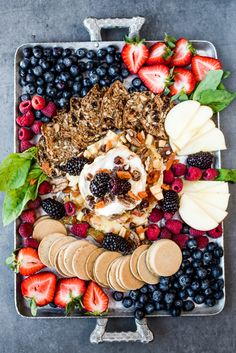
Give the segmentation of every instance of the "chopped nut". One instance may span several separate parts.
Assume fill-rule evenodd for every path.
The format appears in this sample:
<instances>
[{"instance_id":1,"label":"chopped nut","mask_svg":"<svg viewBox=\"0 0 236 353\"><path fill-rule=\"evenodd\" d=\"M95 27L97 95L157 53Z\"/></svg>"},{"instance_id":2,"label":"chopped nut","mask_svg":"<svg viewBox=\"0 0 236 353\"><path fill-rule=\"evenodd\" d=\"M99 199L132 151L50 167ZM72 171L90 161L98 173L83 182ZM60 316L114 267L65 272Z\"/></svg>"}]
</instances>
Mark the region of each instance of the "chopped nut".
<instances>
[{"instance_id":1,"label":"chopped nut","mask_svg":"<svg viewBox=\"0 0 236 353\"><path fill-rule=\"evenodd\" d=\"M132 175L132 179L135 181L139 181L141 177L141 173L137 170L133 170L131 174Z\"/></svg>"},{"instance_id":2,"label":"chopped nut","mask_svg":"<svg viewBox=\"0 0 236 353\"><path fill-rule=\"evenodd\" d=\"M120 156L116 156L114 159L114 163L118 165L120 165L124 163L124 159L121 157Z\"/></svg>"}]
</instances>

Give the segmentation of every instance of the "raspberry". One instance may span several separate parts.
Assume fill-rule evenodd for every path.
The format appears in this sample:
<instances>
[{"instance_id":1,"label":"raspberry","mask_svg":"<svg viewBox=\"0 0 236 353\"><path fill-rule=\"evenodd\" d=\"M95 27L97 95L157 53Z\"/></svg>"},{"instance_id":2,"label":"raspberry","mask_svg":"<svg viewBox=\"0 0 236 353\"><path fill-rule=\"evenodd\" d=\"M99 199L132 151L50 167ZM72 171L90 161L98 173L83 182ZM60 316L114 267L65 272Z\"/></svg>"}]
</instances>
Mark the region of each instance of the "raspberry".
<instances>
[{"instance_id":1,"label":"raspberry","mask_svg":"<svg viewBox=\"0 0 236 353\"><path fill-rule=\"evenodd\" d=\"M153 208L149 216L149 221L155 223L159 222L163 217L164 216L163 211L157 208Z\"/></svg>"},{"instance_id":2,"label":"raspberry","mask_svg":"<svg viewBox=\"0 0 236 353\"><path fill-rule=\"evenodd\" d=\"M41 127L43 124L43 122L41 121L35 121L31 128L31 129L34 133L34 134L38 135L36 134L41 134Z\"/></svg>"},{"instance_id":3,"label":"raspberry","mask_svg":"<svg viewBox=\"0 0 236 353\"><path fill-rule=\"evenodd\" d=\"M37 249L39 245L39 242L32 238L25 238L24 237L23 242L24 247L29 247Z\"/></svg>"},{"instance_id":4,"label":"raspberry","mask_svg":"<svg viewBox=\"0 0 236 353\"><path fill-rule=\"evenodd\" d=\"M41 205L41 201L40 197L38 197L34 200L32 200L28 201L27 206L29 209L36 209L40 207Z\"/></svg>"},{"instance_id":5,"label":"raspberry","mask_svg":"<svg viewBox=\"0 0 236 353\"><path fill-rule=\"evenodd\" d=\"M170 239L172 238L172 234L169 229L166 228L166 227L162 227L164 228L161 228L160 238L163 239Z\"/></svg>"},{"instance_id":6,"label":"raspberry","mask_svg":"<svg viewBox=\"0 0 236 353\"><path fill-rule=\"evenodd\" d=\"M162 206L164 211L171 212L175 212L178 210L179 204L179 199L178 195L175 191L171 190L169 190L164 193L163 206Z\"/></svg>"},{"instance_id":7,"label":"raspberry","mask_svg":"<svg viewBox=\"0 0 236 353\"><path fill-rule=\"evenodd\" d=\"M213 168L208 168L203 174L203 176L202 176L204 180L211 181L216 179L219 173L217 172L219 171Z\"/></svg>"},{"instance_id":8,"label":"raspberry","mask_svg":"<svg viewBox=\"0 0 236 353\"><path fill-rule=\"evenodd\" d=\"M22 102L21 102L19 106L19 109L22 114L24 114L31 110L32 105L30 100L26 100Z\"/></svg>"},{"instance_id":9,"label":"raspberry","mask_svg":"<svg viewBox=\"0 0 236 353\"><path fill-rule=\"evenodd\" d=\"M44 195L50 193L52 190L52 185L47 181L43 181L40 185L38 189L38 190L39 195Z\"/></svg>"},{"instance_id":10,"label":"raspberry","mask_svg":"<svg viewBox=\"0 0 236 353\"><path fill-rule=\"evenodd\" d=\"M87 236L87 231L89 227L89 224L87 223L77 223L73 225L70 230L71 230L71 232L75 235L79 237L84 238Z\"/></svg>"},{"instance_id":11,"label":"raspberry","mask_svg":"<svg viewBox=\"0 0 236 353\"><path fill-rule=\"evenodd\" d=\"M185 175L185 179L191 181L196 181L200 179L201 179L202 173L202 172L199 168L195 167L190 167L187 169L187 173Z\"/></svg>"},{"instance_id":12,"label":"raspberry","mask_svg":"<svg viewBox=\"0 0 236 353\"><path fill-rule=\"evenodd\" d=\"M174 175L172 171L173 170L165 170L164 173L164 183L167 184L171 184L174 180Z\"/></svg>"},{"instance_id":13,"label":"raspberry","mask_svg":"<svg viewBox=\"0 0 236 353\"><path fill-rule=\"evenodd\" d=\"M197 240L197 244L198 248L202 249L206 247L208 245L209 241L209 239L205 236L199 236L195 239Z\"/></svg>"},{"instance_id":14,"label":"raspberry","mask_svg":"<svg viewBox=\"0 0 236 353\"><path fill-rule=\"evenodd\" d=\"M21 116L19 116L16 120L17 124L22 127L29 127L33 125L35 119L34 115L32 111L28 111L25 115Z\"/></svg>"},{"instance_id":15,"label":"raspberry","mask_svg":"<svg viewBox=\"0 0 236 353\"><path fill-rule=\"evenodd\" d=\"M211 230L210 230L207 232L208 236L215 239L221 237L223 232L222 226L220 223L217 227Z\"/></svg>"},{"instance_id":16,"label":"raspberry","mask_svg":"<svg viewBox=\"0 0 236 353\"><path fill-rule=\"evenodd\" d=\"M195 167L197 167L201 169L205 169L210 168L213 161L214 156L209 152L197 152L199 153L190 154L187 159L188 166L189 165Z\"/></svg>"},{"instance_id":17,"label":"raspberry","mask_svg":"<svg viewBox=\"0 0 236 353\"><path fill-rule=\"evenodd\" d=\"M185 175L186 169L186 165L182 163L174 163L171 168L174 174L174 176L179 177Z\"/></svg>"},{"instance_id":18,"label":"raspberry","mask_svg":"<svg viewBox=\"0 0 236 353\"><path fill-rule=\"evenodd\" d=\"M178 193L182 191L183 187L183 182L181 178L177 178L172 182L171 187L171 189L176 192Z\"/></svg>"},{"instance_id":19,"label":"raspberry","mask_svg":"<svg viewBox=\"0 0 236 353\"><path fill-rule=\"evenodd\" d=\"M189 239L188 235L184 234L176 234L172 236L172 240L182 249L186 247L186 244Z\"/></svg>"},{"instance_id":20,"label":"raspberry","mask_svg":"<svg viewBox=\"0 0 236 353\"><path fill-rule=\"evenodd\" d=\"M180 234L181 230L182 230L183 224L181 221L177 220L176 220L170 219L172 220L167 220L166 225L167 228L174 234Z\"/></svg>"},{"instance_id":21,"label":"raspberry","mask_svg":"<svg viewBox=\"0 0 236 353\"><path fill-rule=\"evenodd\" d=\"M32 235L33 229L33 225L31 223L25 222L27 223L23 223L19 226L18 231L21 237L26 238L30 237Z\"/></svg>"},{"instance_id":22,"label":"raspberry","mask_svg":"<svg viewBox=\"0 0 236 353\"><path fill-rule=\"evenodd\" d=\"M34 135L32 131L24 127L21 127L18 132L18 137L20 141L31 140L33 136Z\"/></svg>"},{"instance_id":23,"label":"raspberry","mask_svg":"<svg viewBox=\"0 0 236 353\"><path fill-rule=\"evenodd\" d=\"M202 236L207 232L203 231L197 230L193 228L190 227L189 230L189 234L193 236Z\"/></svg>"},{"instance_id":24,"label":"raspberry","mask_svg":"<svg viewBox=\"0 0 236 353\"><path fill-rule=\"evenodd\" d=\"M164 212L164 216L165 220L167 220L172 219L175 213L176 212Z\"/></svg>"},{"instance_id":25,"label":"raspberry","mask_svg":"<svg viewBox=\"0 0 236 353\"><path fill-rule=\"evenodd\" d=\"M70 216L74 215L76 211L76 207L74 203L70 201L69 201L64 204L65 210L67 215Z\"/></svg>"},{"instance_id":26,"label":"raspberry","mask_svg":"<svg viewBox=\"0 0 236 353\"><path fill-rule=\"evenodd\" d=\"M56 115L57 109L56 110L56 105L52 102L50 101L41 111L44 115L50 118Z\"/></svg>"},{"instance_id":27,"label":"raspberry","mask_svg":"<svg viewBox=\"0 0 236 353\"><path fill-rule=\"evenodd\" d=\"M26 140L27 141L21 141L20 146L20 152L24 152L24 151L29 149L30 148L34 146L34 144L33 144Z\"/></svg>"},{"instance_id":28,"label":"raspberry","mask_svg":"<svg viewBox=\"0 0 236 353\"><path fill-rule=\"evenodd\" d=\"M21 221L25 223L26 222L32 224L34 224L36 219L36 215L34 210L30 209L32 210L26 210L22 212L20 217Z\"/></svg>"},{"instance_id":29,"label":"raspberry","mask_svg":"<svg viewBox=\"0 0 236 353\"><path fill-rule=\"evenodd\" d=\"M41 96L35 95L32 99L32 105L35 110L41 110L45 107L46 103L45 99Z\"/></svg>"},{"instance_id":30,"label":"raspberry","mask_svg":"<svg viewBox=\"0 0 236 353\"><path fill-rule=\"evenodd\" d=\"M146 229L146 235L148 239L148 240L153 241L157 240L159 236L160 232L160 228L156 225L155 224L151 224L148 227L147 231Z\"/></svg>"}]
</instances>

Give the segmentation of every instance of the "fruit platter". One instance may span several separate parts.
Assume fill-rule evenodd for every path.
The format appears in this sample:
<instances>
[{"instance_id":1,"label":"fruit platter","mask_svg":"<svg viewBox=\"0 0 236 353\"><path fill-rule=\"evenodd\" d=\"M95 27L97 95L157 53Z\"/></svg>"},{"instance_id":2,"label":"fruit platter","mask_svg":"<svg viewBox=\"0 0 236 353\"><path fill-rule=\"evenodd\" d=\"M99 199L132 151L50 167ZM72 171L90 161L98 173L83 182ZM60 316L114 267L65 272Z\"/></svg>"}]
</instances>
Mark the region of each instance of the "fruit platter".
<instances>
[{"instance_id":1,"label":"fruit platter","mask_svg":"<svg viewBox=\"0 0 236 353\"><path fill-rule=\"evenodd\" d=\"M226 217L230 194L228 182L236 182L236 170L221 168L220 151L226 149L227 141L219 125L219 113L232 102L236 94L227 90L224 82L230 74L217 56L215 47L210 42L178 38L165 34L161 41L140 40L139 31L145 19L138 17L130 19L86 19L85 24L91 35L91 42L25 44L17 49L15 59L15 153L10 154L0 165L0 190L6 193L3 210L3 225L15 222L15 248L5 263L15 272L15 303L18 312L21 316L43 318L63 318L67 317L88 318L98 317L97 327L91 337L92 342L119 340L149 342L153 337L144 318L151 316L210 315L219 313L224 307L225 294L224 271L223 221ZM105 333L107 319L114 317L135 317L137 333ZM101 28L124 27L128 25L130 32L123 41L102 42L100 32Z\"/></svg>"}]
</instances>

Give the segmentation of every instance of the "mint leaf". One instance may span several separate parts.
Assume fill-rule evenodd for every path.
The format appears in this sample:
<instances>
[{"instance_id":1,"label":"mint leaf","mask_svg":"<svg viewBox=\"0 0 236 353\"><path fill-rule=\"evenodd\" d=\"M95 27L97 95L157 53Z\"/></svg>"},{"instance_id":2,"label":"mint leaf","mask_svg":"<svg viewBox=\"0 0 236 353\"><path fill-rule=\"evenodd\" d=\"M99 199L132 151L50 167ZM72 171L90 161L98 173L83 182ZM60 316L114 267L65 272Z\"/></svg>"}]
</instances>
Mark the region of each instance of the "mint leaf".
<instances>
[{"instance_id":1,"label":"mint leaf","mask_svg":"<svg viewBox=\"0 0 236 353\"><path fill-rule=\"evenodd\" d=\"M223 70L210 70L212 71L208 71L204 80L200 82L194 92L193 96L193 100L195 100L199 101L200 96L203 91L211 89L212 90L216 90L220 83L222 79L223 75Z\"/></svg>"},{"instance_id":2,"label":"mint leaf","mask_svg":"<svg viewBox=\"0 0 236 353\"><path fill-rule=\"evenodd\" d=\"M34 298L33 297L30 301L30 307L32 316L34 316L34 318L37 314L37 306L36 302Z\"/></svg>"},{"instance_id":3,"label":"mint leaf","mask_svg":"<svg viewBox=\"0 0 236 353\"><path fill-rule=\"evenodd\" d=\"M222 181L231 182L235 183L236 181L236 169L218 169L219 174L217 178L215 179L218 181Z\"/></svg>"},{"instance_id":4,"label":"mint leaf","mask_svg":"<svg viewBox=\"0 0 236 353\"><path fill-rule=\"evenodd\" d=\"M236 96L236 92L230 92L226 90L223 89L217 90L208 89L200 93L200 95L198 99L199 103L206 105L212 108L214 112L219 112L226 108L235 98Z\"/></svg>"},{"instance_id":5,"label":"mint leaf","mask_svg":"<svg viewBox=\"0 0 236 353\"><path fill-rule=\"evenodd\" d=\"M231 74L231 72L229 71L224 71L223 73L222 80L225 79L227 79Z\"/></svg>"}]
</instances>

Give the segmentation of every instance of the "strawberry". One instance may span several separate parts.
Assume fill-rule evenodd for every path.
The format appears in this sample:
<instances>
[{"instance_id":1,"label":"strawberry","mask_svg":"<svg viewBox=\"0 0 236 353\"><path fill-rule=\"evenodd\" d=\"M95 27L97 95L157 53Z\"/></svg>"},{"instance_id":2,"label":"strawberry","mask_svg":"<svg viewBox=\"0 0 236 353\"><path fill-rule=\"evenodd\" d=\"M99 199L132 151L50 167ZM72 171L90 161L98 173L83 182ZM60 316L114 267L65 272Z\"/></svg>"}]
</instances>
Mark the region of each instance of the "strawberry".
<instances>
[{"instance_id":1,"label":"strawberry","mask_svg":"<svg viewBox=\"0 0 236 353\"><path fill-rule=\"evenodd\" d=\"M194 90L196 83L195 77L191 71L184 68L175 68L173 71L173 77L174 83L170 87L170 94L173 96L185 94L189 94Z\"/></svg>"},{"instance_id":2,"label":"strawberry","mask_svg":"<svg viewBox=\"0 0 236 353\"><path fill-rule=\"evenodd\" d=\"M130 72L133 74L137 73L139 70L144 64L148 58L149 54L149 51L147 47L144 43L144 39L141 40L137 37L139 36L135 36L131 39L125 36L125 41L126 43L123 48L121 54L122 58L124 62L127 66Z\"/></svg>"},{"instance_id":3,"label":"strawberry","mask_svg":"<svg viewBox=\"0 0 236 353\"><path fill-rule=\"evenodd\" d=\"M11 256L6 259L6 263L9 267L12 270L17 273L19 273L24 276L28 276L33 274L39 271L46 266L40 261L37 251L37 250L30 247L26 247L21 249L20 249L17 254L14 251L11 255Z\"/></svg>"},{"instance_id":4,"label":"strawberry","mask_svg":"<svg viewBox=\"0 0 236 353\"><path fill-rule=\"evenodd\" d=\"M89 284L87 289L83 297L83 304L86 311L95 315L98 315L107 311L108 307L109 299L107 295L103 291L96 283L91 281Z\"/></svg>"},{"instance_id":5,"label":"strawberry","mask_svg":"<svg viewBox=\"0 0 236 353\"><path fill-rule=\"evenodd\" d=\"M162 42L158 42L154 44L149 48L149 57L147 61L146 62L147 65L162 64L168 65L169 64L171 60L171 56L173 55L173 51L164 43Z\"/></svg>"},{"instance_id":6,"label":"strawberry","mask_svg":"<svg viewBox=\"0 0 236 353\"><path fill-rule=\"evenodd\" d=\"M148 89L154 93L162 93L169 84L169 75L170 71L168 67L164 65L160 64L159 65L155 65L144 67L139 70L138 74L140 78L148 88Z\"/></svg>"},{"instance_id":7,"label":"strawberry","mask_svg":"<svg viewBox=\"0 0 236 353\"><path fill-rule=\"evenodd\" d=\"M184 38L179 38L175 44L174 53L171 61L171 65L174 66L186 66L190 64L192 59L193 54L197 53L196 52L192 45L188 40Z\"/></svg>"},{"instance_id":8,"label":"strawberry","mask_svg":"<svg viewBox=\"0 0 236 353\"><path fill-rule=\"evenodd\" d=\"M58 281L55 295L54 299L54 303L58 306L62 308L66 308L66 314L73 314L73 312L76 306L77 306L82 309L81 299L86 290L86 286L85 281L78 278L69 278L65 279L61 279Z\"/></svg>"},{"instance_id":9,"label":"strawberry","mask_svg":"<svg viewBox=\"0 0 236 353\"><path fill-rule=\"evenodd\" d=\"M205 77L206 73L211 70L221 70L222 68L221 62L217 59L209 57L197 55L192 58L192 71L197 81L202 81Z\"/></svg>"},{"instance_id":10,"label":"strawberry","mask_svg":"<svg viewBox=\"0 0 236 353\"><path fill-rule=\"evenodd\" d=\"M32 315L36 317L37 310L37 306L40 307L44 306L48 304L53 300L56 286L56 282L57 278L55 274L51 272L44 272L32 275L23 280L21 284L21 290L22 294L25 298L30 300L30 306Z\"/></svg>"}]
</instances>

